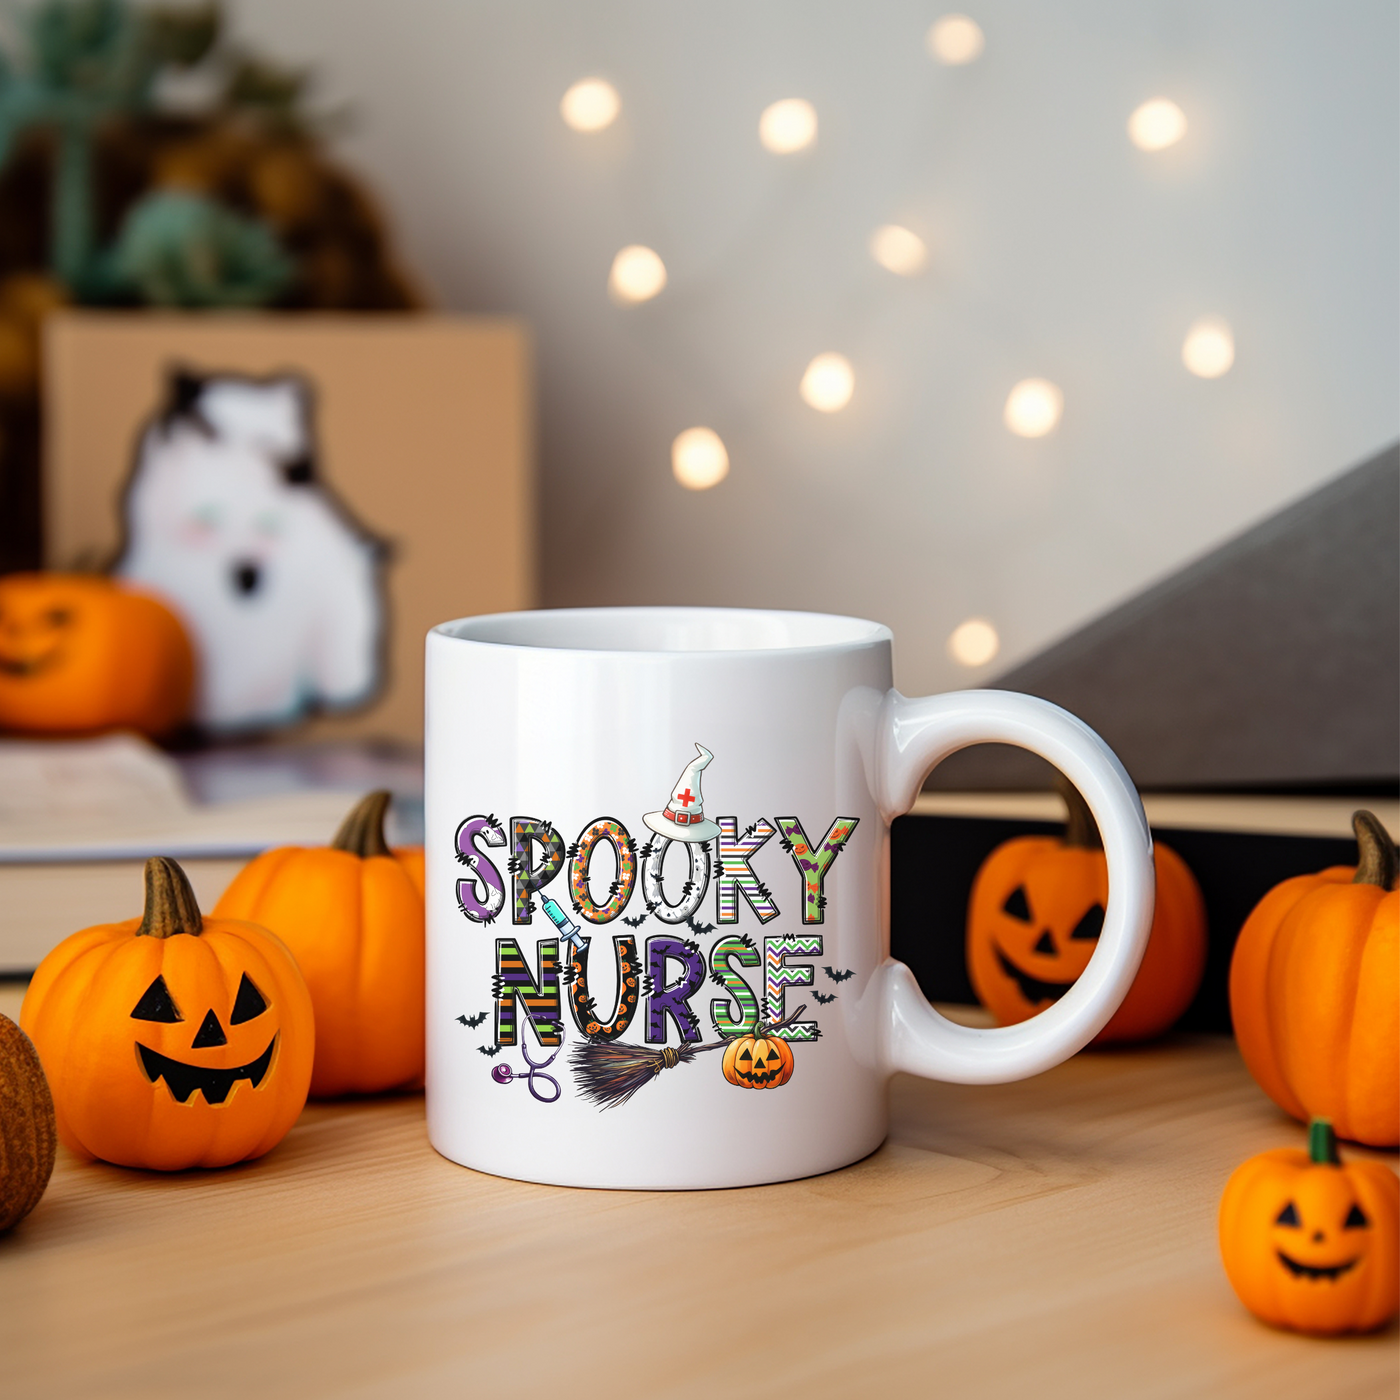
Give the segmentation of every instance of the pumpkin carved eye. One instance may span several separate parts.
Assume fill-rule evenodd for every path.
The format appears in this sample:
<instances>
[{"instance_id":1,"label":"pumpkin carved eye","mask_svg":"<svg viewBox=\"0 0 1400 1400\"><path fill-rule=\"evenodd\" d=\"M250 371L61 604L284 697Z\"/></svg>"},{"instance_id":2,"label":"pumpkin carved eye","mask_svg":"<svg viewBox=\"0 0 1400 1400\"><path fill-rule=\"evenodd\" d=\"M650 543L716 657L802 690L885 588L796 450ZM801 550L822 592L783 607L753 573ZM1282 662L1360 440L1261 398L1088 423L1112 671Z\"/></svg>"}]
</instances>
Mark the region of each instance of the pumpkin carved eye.
<instances>
[{"instance_id":1,"label":"pumpkin carved eye","mask_svg":"<svg viewBox=\"0 0 1400 1400\"><path fill-rule=\"evenodd\" d=\"M1275 1221L1277 1225L1296 1227L1301 1226L1295 1204L1290 1200L1280 1212Z\"/></svg>"},{"instance_id":2,"label":"pumpkin carved eye","mask_svg":"<svg viewBox=\"0 0 1400 1400\"><path fill-rule=\"evenodd\" d=\"M1343 1225L1343 1229L1365 1228L1369 1226L1370 1222L1368 1218L1358 1205L1352 1204Z\"/></svg>"},{"instance_id":3,"label":"pumpkin carved eye","mask_svg":"<svg viewBox=\"0 0 1400 1400\"><path fill-rule=\"evenodd\" d=\"M183 1020L162 976L157 975L130 1013L131 1018L156 1022L175 1023Z\"/></svg>"},{"instance_id":4,"label":"pumpkin carved eye","mask_svg":"<svg viewBox=\"0 0 1400 1400\"><path fill-rule=\"evenodd\" d=\"M234 1025L241 1024L262 1014L269 1004L245 972L242 975L229 1022Z\"/></svg>"},{"instance_id":5,"label":"pumpkin carved eye","mask_svg":"<svg viewBox=\"0 0 1400 1400\"><path fill-rule=\"evenodd\" d=\"M1032 917L1024 886L1017 886L1003 904L1003 912L1018 920L1031 923Z\"/></svg>"},{"instance_id":6,"label":"pumpkin carved eye","mask_svg":"<svg viewBox=\"0 0 1400 1400\"><path fill-rule=\"evenodd\" d=\"M1071 939L1097 940L1101 933L1105 915L1103 907L1096 903L1089 908L1078 922L1071 934Z\"/></svg>"}]
</instances>

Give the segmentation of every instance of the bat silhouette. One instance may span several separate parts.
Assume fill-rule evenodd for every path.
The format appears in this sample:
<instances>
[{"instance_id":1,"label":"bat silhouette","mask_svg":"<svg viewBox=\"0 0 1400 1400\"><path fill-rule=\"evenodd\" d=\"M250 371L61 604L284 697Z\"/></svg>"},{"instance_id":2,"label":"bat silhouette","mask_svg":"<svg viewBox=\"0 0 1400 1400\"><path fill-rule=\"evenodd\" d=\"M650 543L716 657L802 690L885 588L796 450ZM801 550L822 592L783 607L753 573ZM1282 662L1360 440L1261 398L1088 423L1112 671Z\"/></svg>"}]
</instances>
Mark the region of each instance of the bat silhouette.
<instances>
[{"instance_id":1,"label":"bat silhouette","mask_svg":"<svg viewBox=\"0 0 1400 1400\"><path fill-rule=\"evenodd\" d=\"M715 924L702 924L697 922L693 915L687 917L686 922L693 932L702 937L707 935L715 930Z\"/></svg>"},{"instance_id":2,"label":"bat silhouette","mask_svg":"<svg viewBox=\"0 0 1400 1400\"><path fill-rule=\"evenodd\" d=\"M488 1013L484 1011L473 1016L461 1015L455 1019L461 1024L473 1028L477 1027L485 1020Z\"/></svg>"},{"instance_id":3,"label":"bat silhouette","mask_svg":"<svg viewBox=\"0 0 1400 1400\"><path fill-rule=\"evenodd\" d=\"M814 987L811 989L813 997L821 1004L826 1004L836 1000L836 994L823 994Z\"/></svg>"},{"instance_id":4,"label":"bat silhouette","mask_svg":"<svg viewBox=\"0 0 1400 1400\"><path fill-rule=\"evenodd\" d=\"M854 976L853 970L843 970L839 971L834 969L828 965L824 965L823 970L833 982L839 983L849 979Z\"/></svg>"},{"instance_id":5,"label":"bat silhouette","mask_svg":"<svg viewBox=\"0 0 1400 1400\"><path fill-rule=\"evenodd\" d=\"M643 913L635 918L629 918L624 916L622 921L626 925L634 928L640 926L647 919L647 914Z\"/></svg>"},{"instance_id":6,"label":"bat silhouette","mask_svg":"<svg viewBox=\"0 0 1400 1400\"><path fill-rule=\"evenodd\" d=\"M494 1044L489 1046L478 1046L479 1053L489 1057L493 1057L498 1054L502 1047L498 1044Z\"/></svg>"}]
</instances>

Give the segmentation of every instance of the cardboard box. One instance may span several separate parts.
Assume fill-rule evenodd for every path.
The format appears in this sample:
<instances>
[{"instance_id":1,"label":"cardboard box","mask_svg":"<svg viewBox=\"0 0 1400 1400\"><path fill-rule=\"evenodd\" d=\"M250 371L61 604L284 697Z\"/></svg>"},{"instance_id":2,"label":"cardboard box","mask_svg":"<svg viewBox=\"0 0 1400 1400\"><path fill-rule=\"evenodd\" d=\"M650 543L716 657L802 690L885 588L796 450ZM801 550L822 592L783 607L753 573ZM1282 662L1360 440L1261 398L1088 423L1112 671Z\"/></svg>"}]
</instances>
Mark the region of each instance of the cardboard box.
<instances>
[{"instance_id":1,"label":"cardboard box","mask_svg":"<svg viewBox=\"0 0 1400 1400\"><path fill-rule=\"evenodd\" d=\"M357 712L320 717L297 729L298 737L382 736L421 743L423 637L431 625L457 616L530 607L536 599L536 550L532 381L527 331L510 319L409 315L146 314L81 311L58 314L47 322L45 345L45 560L50 569L109 564L121 545L118 499L132 466L139 429L165 400L171 368L261 376L294 370L314 385L316 429L324 478L357 518L391 545L386 584L390 619L386 683L377 698Z\"/></svg>"}]
</instances>

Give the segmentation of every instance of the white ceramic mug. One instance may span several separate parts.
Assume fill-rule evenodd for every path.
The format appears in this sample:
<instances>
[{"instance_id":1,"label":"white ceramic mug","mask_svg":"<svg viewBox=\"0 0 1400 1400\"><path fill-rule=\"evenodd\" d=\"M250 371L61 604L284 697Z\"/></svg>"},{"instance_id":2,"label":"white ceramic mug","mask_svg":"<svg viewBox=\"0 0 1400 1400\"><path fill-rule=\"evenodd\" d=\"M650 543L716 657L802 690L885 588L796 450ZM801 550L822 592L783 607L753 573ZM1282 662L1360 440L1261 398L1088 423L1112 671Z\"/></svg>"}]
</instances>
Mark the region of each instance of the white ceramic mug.
<instances>
[{"instance_id":1,"label":"white ceramic mug","mask_svg":"<svg viewBox=\"0 0 1400 1400\"><path fill-rule=\"evenodd\" d=\"M1085 724L1050 703L1011 692L971 691L910 700L892 689L891 632L872 621L794 612L649 608L535 612L467 618L436 627L427 637L426 796L428 961L427 1106L430 1141L445 1157L486 1172L538 1182L606 1188L716 1188L778 1181L841 1168L876 1149L887 1133L886 1082L896 1070L964 1083L996 1083L1032 1075L1068 1058L1101 1030L1127 991L1145 947L1154 901L1150 834L1135 789L1115 756ZM1081 790L1101 827L1111 890L1100 941L1085 973L1060 1000L1030 1020L1002 1029L965 1029L933 1011L906 966L889 958L889 823L910 808L928 770L954 750L988 740L1023 746L1051 761Z\"/></svg>"}]
</instances>

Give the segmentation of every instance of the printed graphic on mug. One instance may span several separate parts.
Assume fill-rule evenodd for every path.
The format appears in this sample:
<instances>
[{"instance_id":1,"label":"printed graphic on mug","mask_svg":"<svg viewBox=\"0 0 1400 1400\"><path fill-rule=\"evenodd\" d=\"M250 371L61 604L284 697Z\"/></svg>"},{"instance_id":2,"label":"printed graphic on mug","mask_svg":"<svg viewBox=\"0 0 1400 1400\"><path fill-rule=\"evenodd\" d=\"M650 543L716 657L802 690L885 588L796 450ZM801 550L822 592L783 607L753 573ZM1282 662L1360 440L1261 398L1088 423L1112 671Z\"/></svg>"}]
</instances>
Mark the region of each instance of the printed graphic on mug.
<instances>
[{"instance_id":1,"label":"printed graphic on mug","mask_svg":"<svg viewBox=\"0 0 1400 1400\"><path fill-rule=\"evenodd\" d=\"M454 1017L463 1028L490 1036L476 1048L491 1064L481 1070L502 1088L523 1081L530 1097L545 1106L572 1094L601 1109L620 1107L668 1072L691 1064L739 1089L777 1090L801 1072L802 1048L821 1038L819 1015L805 1003L789 1007L805 987L818 1007L835 1002L851 972L826 965L822 926L833 870L860 819L835 814L819 826L810 813L754 817L741 827L738 815L707 815L701 778L716 756L698 742L663 807L640 815L647 837L641 845L619 818L602 814L587 820L569 845L549 816L474 814L456 828L456 860L466 871L455 883L464 936L492 938L493 963L488 985L460 988L459 996L477 1006L489 997L489 1009ZM774 837L789 859L785 886L769 887L753 869L756 854ZM758 936L735 927L743 922L765 929L781 920L787 926ZM597 930L618 920L625 931L612 934L610 950ZM495 933L508 908L510 926L531 932ZM714 1038L702 1034L701 1015L707 1016ZM830 990L815 985L819 969ZM496 1060L506 1050L521 1060Z\"/></svg>"}]
</instances>

